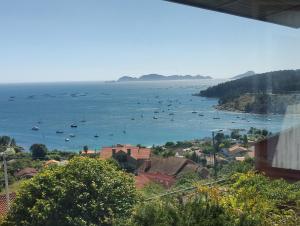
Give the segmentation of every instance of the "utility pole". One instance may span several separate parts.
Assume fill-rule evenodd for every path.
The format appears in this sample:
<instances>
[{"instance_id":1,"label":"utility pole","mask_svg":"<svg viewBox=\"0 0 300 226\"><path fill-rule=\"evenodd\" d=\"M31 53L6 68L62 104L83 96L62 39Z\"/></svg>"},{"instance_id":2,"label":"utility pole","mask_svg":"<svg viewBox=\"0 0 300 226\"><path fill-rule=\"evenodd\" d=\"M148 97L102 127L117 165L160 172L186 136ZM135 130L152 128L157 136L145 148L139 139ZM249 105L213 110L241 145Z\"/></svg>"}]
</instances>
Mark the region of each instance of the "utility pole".
<instances>
[{"instance_id":1,"label":"utility pole","mask_svg":"<svg viewBox=\"0 0 300 226\"><path fill-rule=\"evenodd\" d=\"M5 191L6 195L7 209L9 209L10 205L10 199L9 195L8 180L7 167L7 163L5 154L4 152L2 156L3 158L4 173L5 181Z\"/></svg>"},{"instance_id":2,"label":"utility pole","mask_svg":"<svg viewBox=\"0 0 300 226\"><path fill-rule=\"evenodd\" d=\"M214 150L213 154L213 158L214 174L216 180L217 177L217 163L216 154L217 150L215 142L215 132L219 133L224 131L223 129L220 129L216 130L212 130L212 136L213 150Z\"/></svg>"},{"instance_id":3,"label":"utility pole","mask_svg":"<svg viewBox=\"0 0 300 226\"><path fill-rule=\"evenodd\" d=\"M212 131L212 135L213 149L213 159L214 173L215 179L217 176L216 161L216 154L215 139L215 133L216 132Z\"/></svg>"},{"instance_id":4,"label":"utility pole","mask_svg":"<svg viewBox=\"0 0 300 226\"><path fill-rule=\"evenodd\" d=\"M9 211L10 203L10 198L9 193L8 182L7 165L7 161L6 157L9 155L11 155L15 154L15 153L14 149L10 147L10 144L6 149L6 151L0 153L0 156L2 156L3 160L4 175L5 183L5 188L6 198L7 208Z\"/></svg>"}]
</instances>

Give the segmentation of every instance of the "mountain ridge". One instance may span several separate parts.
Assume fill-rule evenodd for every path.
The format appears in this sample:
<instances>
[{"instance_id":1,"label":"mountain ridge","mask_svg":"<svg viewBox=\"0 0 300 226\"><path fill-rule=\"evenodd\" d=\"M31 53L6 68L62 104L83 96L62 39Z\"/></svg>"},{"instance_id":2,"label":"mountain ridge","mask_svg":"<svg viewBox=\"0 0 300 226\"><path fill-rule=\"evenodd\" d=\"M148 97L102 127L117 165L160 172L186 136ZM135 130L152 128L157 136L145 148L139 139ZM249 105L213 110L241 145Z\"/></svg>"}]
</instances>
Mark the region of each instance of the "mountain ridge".
<instances>
[{"instance_id":1,"label":"mountain ridge","mask_svg":"<svg viewBox=\"0 0 300 226\"><path fill-rule=\"evenodd\" d=\"M126 76L120 77L117 81L117 82L121 82L140 81L152 81L169 80L184 80L203 79L211 79L213 78L209 76L195 75L196 76L188 75L172 75L168 76L157 74L149 74L145 75L142 75L138 77Z\"/></svg>"},{"instance_id":2,"label":"mountain ridge","mask_svg":"<svg viewBox=\"0 0 300 226\"><path fill-rule=\"evenodd\" d=\"M256 74L254 71L250 70L246 72L242 74L241 74L231 77L232 80L237 79L238 79L251 76Z\"/></svg>"},{"instance_id":3,"label":"mountain ridge","mask_svg":"<svg viewBox=\"0 0 300 226\"><path fill-rule=\"evenodd\" d=\"M221 110L238 111L262 114L275 113L284 114L289 105L300 104L300 69L296 70L287 70L273 71L232 80L209 87L205 90L200 91L197 95L204 97L218 98L219 99L217 108Z\"/></svg>"}]
</instances>

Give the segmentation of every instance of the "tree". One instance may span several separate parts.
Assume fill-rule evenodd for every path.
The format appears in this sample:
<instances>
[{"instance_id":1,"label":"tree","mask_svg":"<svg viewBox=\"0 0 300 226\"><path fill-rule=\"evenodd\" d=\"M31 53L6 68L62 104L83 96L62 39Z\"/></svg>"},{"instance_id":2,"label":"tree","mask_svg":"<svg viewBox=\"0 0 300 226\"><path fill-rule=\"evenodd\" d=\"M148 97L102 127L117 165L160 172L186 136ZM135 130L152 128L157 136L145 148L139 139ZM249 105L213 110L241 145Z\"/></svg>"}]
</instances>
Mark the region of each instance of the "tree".
<instances>
[{"instance_id":1,"label":"tree","mask_svg":"<svg viewBox=\"0 0 300 226\"><path fill-rule=\"evenodd\" d=\"M215 149L219 150L219 145L224 141L225 137L226 136L222 133L217 133L215 136L216 144L215 142L215 147L213 148L217 148Z\"/></svg>"},{"instance_id":2,"label":"tree","mask_svg":"<svg viewBox=\"0 0 300 226\"><path fill-rule=\"evenodd\" d=\"M44 144L33 144L30 148L30 150L32 154L32 158L35 159L40 159L45 158L45 157L47 154L48 149L47 148Z\"/></svg>"},{"instance_id":3,"label":"tree","mask_svg":"<svg viewBox=\"0 0 300 226\"><path fill-rule=\"evenodd\" d=\"M262 133L263 136L267 137L269 133L266 129L263 129L261 133Z\"/></svg>"},{"instance_id":4,"label":"tree","mask_svg":"<svg viewBox=\"0 0 300 226\"><path fill-rule=\"evenodd\" d=\"M246 134L243 136L243 144L246 148L248 145L248 138Z\"/></svg>"},{"instance_id":5,"label":"tree","mask_svg":"<svg viewBox=\"0 0 300 226\"><path fill-rule=\"evenodd\" d=\"M11 208L5 223L3 225L7 226L24 225L38 226L42 225L47 226L59 225L62 226L84 226L111 225L112 218L127 217L131 213L133 205L136 203L137 197L133 177L119 170L112 164L105 160L95 159L84 157L74 157L66 166L52 166L45 169L30 180L24 182L14 203Z\"/></svg>"},{"instance_id":6,"label":"tree","mask_svg":"<svg viewBox=\"0 0 300 226\"><path fill-rule=\"evenodd\" d=\"M10 144L13 148L14 147L16 146L16 142L14 138L12 138Z\"/></svg>"},{"instance_id":7,"label":"tree","mask_svg":"<svg viewBox=\"0 0 300 226\"><path fill-rule=\"evenodd\" d=\"M241 135L239 134L239 130L238 129L234 129L231 133L231 138L234 139L240 139Z\"/></svg>"},{"instance_id":8,"label":"tree","mask_svg":"<svg viewBox=\"0 0 300 226\"><path fill-rule=\"evenodd\" d=\"M12 139L8 136L1 136L0 139L0 145L3 146L8 146L10 144L11 140Z\"/></svg>"},{"instance_id":9,"label":"tree","mask_svg":"<svg viewBox=\"0 0 300 226\"><path fill-rule=\"evenodd\" d=\"M174 147L175 145L175 143L171 141L169 141L165 143L165 146L168 147Z\"/></svg>"},{"instance_id":10,"label":"tree","mask_svg":"<svg viewBox=\"0 0 300 226\"><path fill-rule=\"evenodd\" d=\"M87 155L88 149L89 149L87 145L86 144L83 148L84 151Z\"/></svg>"},{"instance_id":11,"label":"tree","mask_svg":"<svg viewBox=\"0 0 300 226\"><path fill-rule=\"evenodd\" d=\"M215 148L212 147L212 146L208 146L204 148L203 151L204 154L211 154L215 153Z\"/></svg>"}]
</instances>

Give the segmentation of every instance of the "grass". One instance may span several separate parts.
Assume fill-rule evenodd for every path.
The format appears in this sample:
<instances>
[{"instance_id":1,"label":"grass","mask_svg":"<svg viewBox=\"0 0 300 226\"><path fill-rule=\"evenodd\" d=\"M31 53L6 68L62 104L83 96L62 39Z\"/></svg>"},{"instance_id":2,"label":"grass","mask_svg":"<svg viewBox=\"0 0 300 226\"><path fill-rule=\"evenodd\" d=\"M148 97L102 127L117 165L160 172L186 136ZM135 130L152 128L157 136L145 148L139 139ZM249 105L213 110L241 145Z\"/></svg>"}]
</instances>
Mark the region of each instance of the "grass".
<instances>
[{"instance_id":1,"label":"grass","mask_svg":"<svg viewBox=\"0 0 300 226\"><path fill-rule=\"evenodd\" d=\"M14 182L15 183L9 185L9 190L10 194L12 192L17 192L20 187L21 184L23 180L21 180ZM0 193L1 195L5 194L5 189L3 189Z\"/></svg>"}]
</instances>

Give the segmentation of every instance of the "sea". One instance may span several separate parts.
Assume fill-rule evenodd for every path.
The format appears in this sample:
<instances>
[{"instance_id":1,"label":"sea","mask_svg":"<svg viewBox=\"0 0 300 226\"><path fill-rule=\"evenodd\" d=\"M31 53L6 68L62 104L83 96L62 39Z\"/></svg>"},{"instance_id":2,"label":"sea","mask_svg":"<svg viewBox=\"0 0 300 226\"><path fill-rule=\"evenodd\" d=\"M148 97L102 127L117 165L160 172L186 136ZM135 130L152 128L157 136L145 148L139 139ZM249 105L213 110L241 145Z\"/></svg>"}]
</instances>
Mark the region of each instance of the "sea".
<instances>
[{"instance_id":1,"label":"sea","mask_svg":"<svg viewBox=\"0 0 300 226\"><path fill-rule=\"evenodd\" d=\"M0 135L6 135L16 138L17 144L28 150L31 145L35 143L46 144L49 149L78 152L85 144L92 150L98 150L102 147L117 144L138 144L149 146L163 144L168 141L181 141L211 137L212 131L219 130L229 134L232 129L241 129L246 131L251 127L262 128L277 132L294 124L300 118L283 115L261 115L221 111L216 110L214 106L218 104L218 99L201 97L192 95L208 87L226 81L217 79L207 80L160 81L138 82L88 82L54 83L14 84L0 84ZM33 130L34 126L38 130Z\"/></svg>"}]
</instances>

